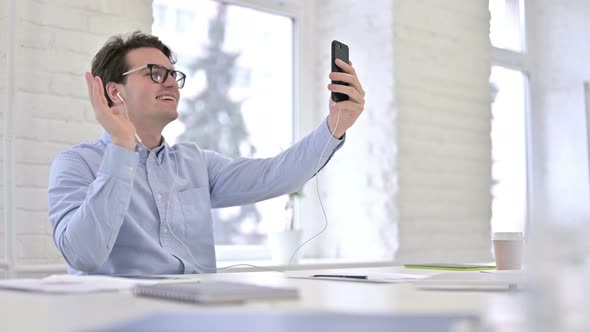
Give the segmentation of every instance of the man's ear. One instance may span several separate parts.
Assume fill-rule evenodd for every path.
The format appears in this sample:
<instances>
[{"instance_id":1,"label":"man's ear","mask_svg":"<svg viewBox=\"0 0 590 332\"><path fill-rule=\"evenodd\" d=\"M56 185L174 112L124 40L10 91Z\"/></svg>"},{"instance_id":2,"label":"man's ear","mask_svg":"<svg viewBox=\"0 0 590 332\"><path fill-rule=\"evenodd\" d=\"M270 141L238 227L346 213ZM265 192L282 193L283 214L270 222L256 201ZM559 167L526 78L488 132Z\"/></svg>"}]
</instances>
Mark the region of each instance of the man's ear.
<instances>
[{"instance_id":1,"label":"man's ear","mask_svg":"<svg viewBox=\"0 0 590 332\"><path fill-rule=\"evenodd\" d=\"M119 104L123 102L120 97L116 94L120 93L117 83L111 81L106 84L106 91L108 99L114 103L115 104Z\"/></svg>"}]
</instances>

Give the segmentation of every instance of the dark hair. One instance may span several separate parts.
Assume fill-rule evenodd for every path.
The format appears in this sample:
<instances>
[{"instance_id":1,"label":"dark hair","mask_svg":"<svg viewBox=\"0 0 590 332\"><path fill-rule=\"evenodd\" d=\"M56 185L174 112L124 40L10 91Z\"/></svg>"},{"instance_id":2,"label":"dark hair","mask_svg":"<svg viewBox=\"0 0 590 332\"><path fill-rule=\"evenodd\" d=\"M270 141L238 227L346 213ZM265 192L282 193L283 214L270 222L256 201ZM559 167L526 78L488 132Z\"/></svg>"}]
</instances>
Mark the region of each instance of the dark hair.
<instances>
[{"instance_id":1,"label":"dark hair","mask_svg":"<svg viewBox=\"0 0 590 332\"><path fill-rule=\"evenodd\" d=\"M125 83L127 78L121 74L131 69L126 61L126 56L129 51L139 48L148 47L159 49L174 65L176 61L175 57L171 50L156 36L145 34L139 31L136 31L128 35L126 39L120 35L113 36L105 43L92 60L91 69L92 76L100 76L104 84L105 95L110 107L114 104L108 95L106 88L107 83L111 82L120 83Z\"/></svg>"}]
</instances>

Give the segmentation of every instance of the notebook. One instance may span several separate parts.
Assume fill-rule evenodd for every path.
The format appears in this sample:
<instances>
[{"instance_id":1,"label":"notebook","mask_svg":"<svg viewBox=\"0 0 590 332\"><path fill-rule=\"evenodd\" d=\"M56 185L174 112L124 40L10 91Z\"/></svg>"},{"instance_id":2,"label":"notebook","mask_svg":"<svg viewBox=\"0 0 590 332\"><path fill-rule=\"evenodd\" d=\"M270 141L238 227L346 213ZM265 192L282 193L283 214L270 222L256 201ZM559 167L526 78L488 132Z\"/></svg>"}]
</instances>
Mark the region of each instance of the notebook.
<instances>
[{"instance_id":1,"label":"notebook","mask_svg":"<svg viewBox=\"0 0 590 332\"><path fill-rule=\"evenodd\" d=\"M206 304L237 303L255 300L286 300L298 298L298 290L293 288L283 288L241 283L222 281L203 281L198 283L161 284L151 285L139 285L134 288L133 293L137 296L141 296L188 302Z\"/></svg>"},{"instance_id":2,"label":"notebook","mask_svg":"<svg viewBox=\"0 0 590 332\"><path fill-rule=\"evenodd\" d=\"M496 269L495 263L474 264L467 264L459 263L455 264L451 263L427 263L425 264L405 264L404 267L412 269L427 269L444 270L467 271L492 270Z\"/></svg>"}]
</instances>

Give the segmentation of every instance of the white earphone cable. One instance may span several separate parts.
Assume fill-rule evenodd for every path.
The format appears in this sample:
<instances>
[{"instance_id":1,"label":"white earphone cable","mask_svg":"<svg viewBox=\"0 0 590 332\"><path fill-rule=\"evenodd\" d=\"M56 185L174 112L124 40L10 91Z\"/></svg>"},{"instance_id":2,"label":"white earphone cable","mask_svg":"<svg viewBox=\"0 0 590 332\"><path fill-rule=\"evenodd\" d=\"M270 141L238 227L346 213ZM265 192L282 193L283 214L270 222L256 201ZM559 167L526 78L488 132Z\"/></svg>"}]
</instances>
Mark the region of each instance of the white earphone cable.
<instances>
[{"instance_id":1,"label":"white earphone cable","mask_svg":"<svg viewBox=\"0 0 590 332\"><path fill-rule=\"evenodd\" d=\"M191 251L177 235L173 231L169 223L169 215L171 199L177 180L179 172L178 165L178 161L176 157L176 151L171 149L173 153L176 171L168 196L165 213L165 220L167 228L173 236L184 248L189 254L196 266L204 270L213 271L228 269L233 267L242 266L251 267L267 271L278 272L283 272L276 270L262 267L250 264L243 263L231 265L219 268L215 267L205 267L200 264L193 255ZM309 242L321 234L327 229L328 223L328 219L321 198L319 190L319 172L324 153L334 136L333 136L337 129L340 119L340 113L338 110L338 115L335 127L334 128L320 155L316 169L315 175L316 181L316 190L324 218L325 223L321 231L309 238L297 247L291 256L288 265L291 265L292 260L300 249ZM122 97L117 93L118 96L123 102L127 119L129 120L129 117L126 103ZM135 133L135 137L138 141L138 143L145 147L149 152L153 151L143 144L137 133ZM162 166L158 163L159 167Z\"/></svg>"},{"instance_id":2,"label":"white earphone cable","mask_svg":"<svg viewBox=\"0 0 590 332\"><path fill-rule=\"evenodd\" d=\"M326 212L322 202L320 193L319 188L319 176L320 164L323 158L323 156L331 140L334 139L334 134L337 130L340 119L340 112L338 112L338 116L333 132L328 140L321 153L318 162L316 169L315 177L316 187L316 191L319 203L323 214L324 220L324 225L322 229L316 234L311 237L298 246L293 253L290 258L288 265L291 265L292 260L300 249L309 242L321 234L327 229L328 225L328 220Z\"/></svg>"},{"instance_id":3,"label":"white earphone cable","mask_svg":"<svg viewBox=\"0 0 590 332\"><path fill-rule=\"evenodd\" d=\"M328 226L328 219L321 198L319 190L319 172L322 159L325 152L331 140L334 139L333 133L337 130L340 118L340 113L339 111L335 127L323 149L320 155L316 169L315 175L316 181L316 190L324 218L324 226L319 232L308 239L298 246L293 253L290 258L288 265L291 265L292 260L300 249L309 242L324 232ZM198 267L205 270L212 270L212 271L228 269L233 267L242 266L252 267L266 271L283 272L255 265L243 263L216 268L209 267L205 267L198 263L191 251L176 235L171 228L168 221L168 213L170 206L170 194L168 198L166 213L166 223L169 230L176 240L184 247ZM175 151L173 151L176 165L176 177L178 176L178 164ZM170 192L173 193L173 188L176 183L176 178L173 181L172 187Z\"/></svg>"}]
</instances>

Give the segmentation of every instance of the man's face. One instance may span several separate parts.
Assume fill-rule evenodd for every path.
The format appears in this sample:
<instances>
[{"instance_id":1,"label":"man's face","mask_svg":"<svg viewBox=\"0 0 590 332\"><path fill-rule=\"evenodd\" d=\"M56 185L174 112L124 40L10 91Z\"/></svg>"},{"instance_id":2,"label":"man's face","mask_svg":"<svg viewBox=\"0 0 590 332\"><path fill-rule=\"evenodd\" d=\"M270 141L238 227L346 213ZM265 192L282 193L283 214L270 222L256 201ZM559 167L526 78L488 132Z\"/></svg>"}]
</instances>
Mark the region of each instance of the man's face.
<instances>
[{"instance_id":1,"label":"man's face","mask_svg":"<svg viewBox=\"0 0 590 332\"><path fill-rule=\"evenodd\" d=\"M126 75L127 82L123 85L121 95L125 100L129 114L136 126L161 127L161 128L178 117L177 109L180 96L178 85L175 79L170 74L163 83L157 83L152 80L150 76L150 70L146 68ZM158 49L145 47L132 50L127 53L126 58L129 70L144 66L147 64L156 64L164 67L168 69L175 69L168 58Z\"/></svg>"}]
</instances>

